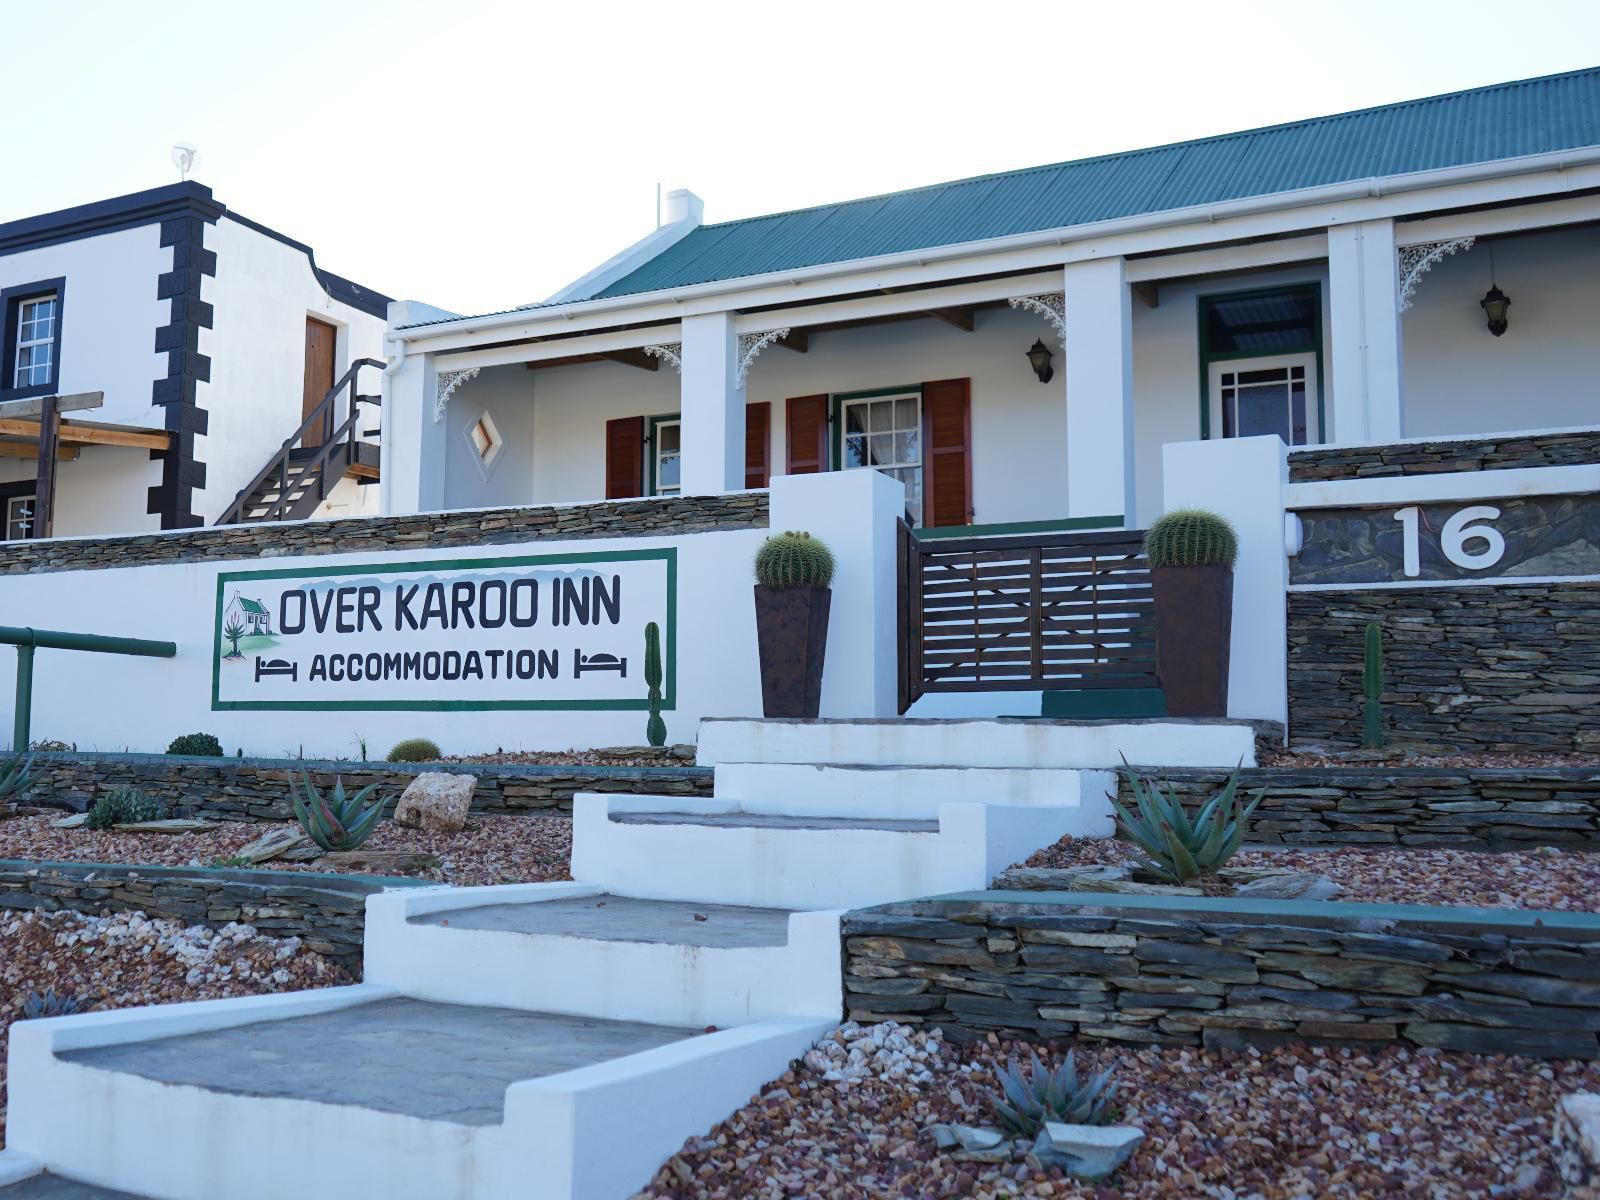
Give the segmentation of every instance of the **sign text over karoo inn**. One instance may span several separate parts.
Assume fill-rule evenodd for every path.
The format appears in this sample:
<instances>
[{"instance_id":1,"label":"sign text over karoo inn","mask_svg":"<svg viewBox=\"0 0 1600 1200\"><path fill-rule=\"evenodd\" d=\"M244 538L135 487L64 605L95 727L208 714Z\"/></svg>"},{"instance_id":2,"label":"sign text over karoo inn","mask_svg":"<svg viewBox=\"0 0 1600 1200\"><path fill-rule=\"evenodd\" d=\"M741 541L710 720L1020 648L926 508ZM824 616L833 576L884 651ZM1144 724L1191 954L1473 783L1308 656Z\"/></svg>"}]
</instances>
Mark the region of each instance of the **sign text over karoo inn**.
<instances>
[{"instance_id":1,"label":"sign text over karoo inn","mask_svg":"<svg viewBox=\"0 0 1600 1200\"><path fill-rule=\"evenodd\" d=\"M661 627L663 708L674 708L676 551L670 548L605 554L492 558L286 570L219 573L214 632L212 709L645 709L648 705L644 668L645 626L654 621Z\"/></svg>"}]
</instances>

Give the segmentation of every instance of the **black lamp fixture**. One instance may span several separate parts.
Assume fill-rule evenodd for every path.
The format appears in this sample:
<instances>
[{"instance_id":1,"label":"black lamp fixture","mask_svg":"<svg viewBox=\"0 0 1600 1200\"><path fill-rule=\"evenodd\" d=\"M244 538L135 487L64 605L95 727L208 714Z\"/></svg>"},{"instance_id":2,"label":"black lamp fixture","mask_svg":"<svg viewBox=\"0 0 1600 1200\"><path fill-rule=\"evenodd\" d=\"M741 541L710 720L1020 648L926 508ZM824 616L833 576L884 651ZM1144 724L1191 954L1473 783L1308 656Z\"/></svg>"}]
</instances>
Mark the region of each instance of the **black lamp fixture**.
<instances>
[{"instance_id":1,"label":"black lamp fixture","mask_svg":"<svg viewBox=\"0 0 1600 1200\"><path fill-rule=\"evenodd\" d=\"M1497 338L1505 333L1508 327L1507 312L1512 301L1498 287L1495 280L1492 245L1489 245L1489 253L1491 272L1491 288L1479 303L1486 313L1488 330Z\"/></svg>"},{"instance_id":2,"label":"black lamp fixture","mask_svg":"<svg viewBox=\"0 0 1600 1200\"><path fill-rule=\"evenodd\" d=\"M1041 383L1048 383L1053 379L1052 353L1039 338L1026 353L1034 372Z\"/></svg>"}]
</instances>

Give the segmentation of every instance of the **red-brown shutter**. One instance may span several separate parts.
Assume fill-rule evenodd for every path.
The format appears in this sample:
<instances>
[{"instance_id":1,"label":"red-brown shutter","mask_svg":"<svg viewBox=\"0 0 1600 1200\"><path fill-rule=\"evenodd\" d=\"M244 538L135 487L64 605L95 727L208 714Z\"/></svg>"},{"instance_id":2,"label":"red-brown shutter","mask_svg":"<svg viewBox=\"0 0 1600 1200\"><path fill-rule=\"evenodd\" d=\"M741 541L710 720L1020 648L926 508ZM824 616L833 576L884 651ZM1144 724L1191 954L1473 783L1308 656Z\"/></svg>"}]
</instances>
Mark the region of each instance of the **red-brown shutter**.
<instances>
[{"instance_id":1,"label":"red-brown shutter","mask_svg":"<svg viewBox=\"0 0 1600 1200\"><path fill-rule=\"evenodd\" d=\"M636 497L643 493L643 467L644 417L637 416L607 421L605 439L606 448L605 485L607 499Z\"/></svg>"},{"instance_id":2,"label":"red-brown shutter","mask_svg":"<svg viewBox=\"0 0 1600 1200\"><path fill-rule=\"evenodd\" d=\"M770 402L747 404L745 412L746 422L746 445L745 488L765 488L769 485L770 465Z\"/></svg>"},{"instance_id":3,"label":"red-brown shutter","mask_svg":"<svg viewBox=\"0 0 1600 1200\"><path fill-rule=\"evenodd\" d=\"M970 442L970 380L966 378L923 383L923 445L924 525L943 526L971 524L973 519Z\"/></svg>"},{"instance_id":4,"label":"red-brown shutter","mask_svg":"<svg viewBox=\"0 0 1600 1200\"><path fill-rule=\"evenodd\" d=\"M791 398L786 401L787 474L816 473L828 470L828 395L819 395Z\"/></svg>"}]
</instances>

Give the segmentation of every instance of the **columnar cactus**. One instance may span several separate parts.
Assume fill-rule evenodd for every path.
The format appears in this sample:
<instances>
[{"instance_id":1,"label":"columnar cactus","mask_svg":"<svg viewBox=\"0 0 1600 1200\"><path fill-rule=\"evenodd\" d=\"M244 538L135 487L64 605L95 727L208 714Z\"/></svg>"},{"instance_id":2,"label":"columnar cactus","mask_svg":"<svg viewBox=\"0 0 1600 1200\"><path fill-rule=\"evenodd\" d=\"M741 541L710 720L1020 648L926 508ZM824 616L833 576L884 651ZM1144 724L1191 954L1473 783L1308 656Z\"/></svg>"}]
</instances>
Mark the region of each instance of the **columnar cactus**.
<instances>
[{"instance_id":1,"label":"columnar cactus","mask_svg":"<svg viewBox=\"0 0 1600 1200\"><path fill-rule=\"evenodd\" d=\"M1383 654L1380 626L1376 622L1367 624L1365 631L1365 656L1363 678L1364 701L1363 710L1363 747L1370 750L1382 749L1385 741L1381 710L1381 697L1384 689Z\"/></svg>"},{"instance_id":2,"label":"columnar cactus","mask_svg":"<svg viewBox=\"0 0 1600 1200\"><path fill-rule=\"evenodd\" d=\"M1220 515L1201 509L1177 509L1157 519L1145 534L1144 551L1153 567L1233 566L1238 554L1237 536L1232 524Z\"/></svg>"},{"instance_id":3,"label":"columnar cactus","mask_svg":"<svg viewBox=\"0 0 1600 1200\"><path fill-rule=\"evenodd\" d=\"M758 583L771 588L827 587L835 572L835 561L826 544L805 532L789 531L766 539L758 551L755 560L755 575Z\"/></svg>"},{"instance_id":4,"label":"columnar cactus","mask_svg":"<svg viewBox=\"0 0 1600 1200\"><path fill-rule=\"evenodd\" d=\"M645 645L644 676L648 689L649 717L647 723L647 738L649 746L660 747L666 743L666 726L661 714L661 692L662 674L659 625L650 621L645 628Z\"/></svg>"}]
</instances>

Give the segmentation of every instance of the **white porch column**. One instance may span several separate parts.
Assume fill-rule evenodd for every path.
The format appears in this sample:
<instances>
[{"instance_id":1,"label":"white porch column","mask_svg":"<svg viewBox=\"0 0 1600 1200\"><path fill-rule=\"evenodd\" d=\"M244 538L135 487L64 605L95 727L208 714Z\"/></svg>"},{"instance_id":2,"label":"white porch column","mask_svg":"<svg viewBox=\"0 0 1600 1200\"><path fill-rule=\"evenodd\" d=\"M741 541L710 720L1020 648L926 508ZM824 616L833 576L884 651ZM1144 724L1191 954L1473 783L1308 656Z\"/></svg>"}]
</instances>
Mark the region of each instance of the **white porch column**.
<instances>
[{"instance_id":1,"label":"white porch column","mask_svg":"<svg viewBox=\"0 0 1600 1200\"><path fill-rule=\"evenodd\" d=\"M445 423L434 419L438 382L433 355L411 354L391 371L385 373L381 382L381 438L380 511L385 515L401 515L444 509Z\"/></svg>"},{"instance_id":2,"label":"white porch column","mask_svg":"<svg viewBox=\"0 0 1600 1200\"><path fill-rule=\"evenodd\" d=\"M1133 525L1135 517L1131 327L1131 295L1124 276L1124 259L1117 257L1070 264L1064 268L1064 320L1068 517L1115 517L1124 528Z\"/></svg>"},{"instance_id":3,"label":"white porch column","mask_svg":"<svg viewBox=\"0 0 1600 1200\"><path fill-rule=\"evenodd\" d=\"M739 340L732 311L685 317L682 322L681 419L681 486L683 494L716 494L743 488L745 448L745 390L739 370Z\"/></svg>"},{"instance_id":4,"label":"white porch column","mask_svg":"<svg viewBox=\"0 0 1600 1200\"><path fill-rule=\"evenodd\" d=\"M1343 444L1394 441L1402 436L1404 422L1402 394L1398 264L1393 221L1385 219L1360 222L1328 228L1332 378L1331 430L1325 432L1326 440Z\"/></svg>"}]
</instances>

